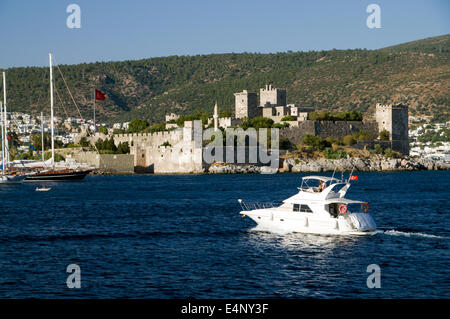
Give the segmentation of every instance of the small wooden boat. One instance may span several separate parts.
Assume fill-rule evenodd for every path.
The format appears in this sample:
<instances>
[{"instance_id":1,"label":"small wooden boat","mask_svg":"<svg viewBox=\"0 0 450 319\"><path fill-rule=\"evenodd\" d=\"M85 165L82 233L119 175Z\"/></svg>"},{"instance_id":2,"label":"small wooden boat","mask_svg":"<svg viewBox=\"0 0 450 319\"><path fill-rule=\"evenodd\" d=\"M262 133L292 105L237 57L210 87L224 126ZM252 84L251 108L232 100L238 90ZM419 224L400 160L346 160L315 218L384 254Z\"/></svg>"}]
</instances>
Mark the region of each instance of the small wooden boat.
<instances>
[{"instance_id":1,"label":"small wooden boat","mask_svg":"<svg viewBox=\"0 0 450 319\"><path fill-rule=\"evenodd\" d=\"M43 184L41 188L37 187L36 186L36 191L50 191L51 189L51 187L48 187L48 188L44 185Z\"/></svg>"}]
</instances>

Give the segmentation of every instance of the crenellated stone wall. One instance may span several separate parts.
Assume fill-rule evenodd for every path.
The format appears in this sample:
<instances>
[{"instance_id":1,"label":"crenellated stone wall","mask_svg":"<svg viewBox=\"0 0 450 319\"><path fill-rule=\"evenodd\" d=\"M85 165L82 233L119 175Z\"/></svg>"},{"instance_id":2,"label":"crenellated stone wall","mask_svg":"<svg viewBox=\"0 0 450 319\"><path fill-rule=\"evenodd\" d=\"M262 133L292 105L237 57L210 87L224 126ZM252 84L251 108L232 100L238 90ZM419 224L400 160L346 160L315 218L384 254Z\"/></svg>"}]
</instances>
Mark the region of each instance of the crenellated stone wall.
<instances>
[{"instance_id":1,"label":"crenellated stone wall","mask_svg":"<svg viewBox=\"0 0 450 319\"><path fill-rule=\"evenodd\" d=\"M72 157L77 161L81 163L87 163L92 166L96 168L106 169L106 170L119 173L134 173L134 160L132 155L128 154L99 154L96 152L90 151L80 152L75 152Z\"/></svg>"},{"instance_id":2,"label":"crenellated stone wall","mask_svg":"<svg viewBox=\"0 0 450 319\"><path fill-rule=\"evenodd\" d=\"M307 134L324 138L331 136L336 138L343 139L344 136L356 134L361 130L369 134L372 139L376 139L378 132L378 124L375 122L351 121L312 121L308 120L303 122L298 122L298 127L291 127L280 130L280 137L287 138L294 144L300 144L305 136Z\"/></svg>"},{"instance_id":3,"label":"crenellated stone wall","mask_svg":"<svg viewBox=\"0 0 450 319\"><path fill-rule=\"evenodd\" d=\"M173 173L198 173L204 171L202 160L202 149L201 142L202 126L201 121L186 121L183 128L169 131L150 133L118 134L114 135L114 141L116 145L122 142L128 142L130 147L130 152L134 157L135 172L168 174ZM196 139L199 135L200 139Z\"/></svg>"}]
</instances>

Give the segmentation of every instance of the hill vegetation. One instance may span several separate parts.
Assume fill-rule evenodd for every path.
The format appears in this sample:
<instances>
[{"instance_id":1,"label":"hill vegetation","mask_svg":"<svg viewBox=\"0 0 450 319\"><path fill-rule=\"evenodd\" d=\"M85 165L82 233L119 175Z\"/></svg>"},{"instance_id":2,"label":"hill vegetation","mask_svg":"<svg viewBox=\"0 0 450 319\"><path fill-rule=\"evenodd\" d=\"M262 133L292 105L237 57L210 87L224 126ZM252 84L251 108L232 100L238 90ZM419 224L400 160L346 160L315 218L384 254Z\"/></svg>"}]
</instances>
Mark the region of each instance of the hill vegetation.
<instances>
[{"instance_id":1,"label":"hill vegetation","mask_svg":"<svg viewBox=\"0 0 450 319\"><path fill-rule=\"evenodd\" d=\"M276 87L287 88L287 102L330 112L351 111L372 114L376 103L404 103L410 105L410 114L434 116L439 120L449 119L450 99L449 93L450 79L450 34L377 50L340 50L262 54L255 53L198 55L194 56L175 56L118 62L107 62L59 66L85 118L93 118L93 91L95 87L107 93L107 100L96 102L97 118L105 122L127 121L138 117L153 123L164 121L164 114L172 112L183 115L191 114L195 111L211 113L216 100L221 111L234 110L234 93L244 90L259 92L259 88L272 81ZM48 67L27 67L7 69L8 103L11 110L38 114L42 109L47 115L49 111ZM55 68L55 99L57 115L65 117L78 115L57 68Z\"/></svg>"}]
</instances>

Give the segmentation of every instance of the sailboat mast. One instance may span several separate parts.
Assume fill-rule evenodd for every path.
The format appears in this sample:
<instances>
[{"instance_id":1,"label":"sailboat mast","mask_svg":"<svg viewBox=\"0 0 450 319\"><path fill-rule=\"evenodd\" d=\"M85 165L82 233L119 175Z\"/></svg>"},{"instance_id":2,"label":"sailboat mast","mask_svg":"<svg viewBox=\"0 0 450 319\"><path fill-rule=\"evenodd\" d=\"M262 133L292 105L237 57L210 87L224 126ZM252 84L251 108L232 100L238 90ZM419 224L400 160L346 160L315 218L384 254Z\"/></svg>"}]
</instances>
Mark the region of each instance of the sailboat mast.
<instances>
[{"instance_id":1,"label":"sailboat mast","mask_svg":"<svg viewBox=\"0 0 450 319\"><path fill-rule=\"evenodd\" d=\"M7 120L7 115L6 94L6 74L7 73L3 72L3 94L4 92L3 111L4 109L3 115L4 123L3 127L4 131L4 151L3 155L4 159L3 168L4 172L7 168L9 160L9 150L7 130L8 123Z\"/></svg>"},{"instance_id":2,"label":"sailboat mast","mask_svg":"<svg viewBox=\"0 0 450 319\"><path fill-rule=\"evenodd\" d=\"M3 121L3 104L0 100L0 113L1 131L1 140L2 144L1 147L2 163L2 175L5 175L4 164L5 160L4 159L4 138Z\"/></svg>"},{"instance_id":3,"label":"sailboat mast","mask_svg":"<svg viewBox=\"0 0 450 319\"><path fill-rule=\"evenodd\" d=\"M52 55L53 54L49 53L49 57L50 77L50 96L51 116L51 141L52 155L51 159L52 169L54 169L54 127L53 100L53 78L52 59Z\"/></svg>"},{"instance_id":4,"label":"sailboat mast","mask_svg":"<svg viewBox=\"0 0 450 319\"><path fill-rule=\"evenodd\" d=\"M44 162L44 123L43 112L41 112L41 131L42 139L41 143L42 151L42 159Z\"/></svg>"}]
</instances>

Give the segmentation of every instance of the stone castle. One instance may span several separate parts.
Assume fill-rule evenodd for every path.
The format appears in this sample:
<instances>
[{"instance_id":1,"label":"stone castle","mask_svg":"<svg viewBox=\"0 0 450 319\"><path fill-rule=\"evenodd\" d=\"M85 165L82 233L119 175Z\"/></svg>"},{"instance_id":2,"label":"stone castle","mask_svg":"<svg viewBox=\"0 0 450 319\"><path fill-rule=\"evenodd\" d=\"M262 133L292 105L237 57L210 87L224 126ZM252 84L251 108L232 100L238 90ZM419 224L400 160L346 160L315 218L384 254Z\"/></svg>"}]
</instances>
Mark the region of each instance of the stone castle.
<instances>
[{"instance_id":1,"label":"stone castle","mask_svg":"<svg viewBox=\"0 0 450 319\"><path fill-rule=\"evenodd\" d=\"M280 122L285 116L290 116L301 121L307 120L307 113L314 110L311 108L303 108L293 104L286 104L286 90L284 89L275 88L270 84L263 88L260 89L260 101L259 106L257 100L257 93L245 91L239 93L235 93L235 116L237 119L250 118L261 116L273 119L276 123ZM295 126L295 123L289 123L292 124Z\"/></svg>"},{"instance_id":2,"label":"stone castle","mask_svg":"<svg viewBox=\"0 0 450 319\"><path fill-rule=\"evenodd\" d=\"M314 121L308 120L308 113L314 109L301 107L295 104L287 104L286 90L275 88L269 85L259 91L259 104L257 93L245 91L235 94L235 118L219 118L217 103L214 108L214 114L209 123L213 123L216 130L219 126L225 128L241 125L243 118L253 118L259 116L270 118L279 123L285 116L290 116L289 121L282 121L290 124L290 128L281 129L280 136L288 139L295 144L299 144L306 134L325 138L329 136L341 139L345 136L355 134L362 130L368 133L373 140L377 139L380 131L385 130L389 132L389 141L382 144L405 155L409 155L408 126L408 107L403 105L376 105L375 121ZM120 134L114 135L114 140L117 146L121 142L128 142L130 146L130 151L134 156L134 164L137 172L172 173L196 173L203 172L206 166L203 162L203 148L201 144L203 128L201 121L186 121L183 128L164 132L132 134ZM166 121L172 120L171 127L177 126L172 122L179 117L174 114L166 115Z\"/></svg>"}]
</instances>

